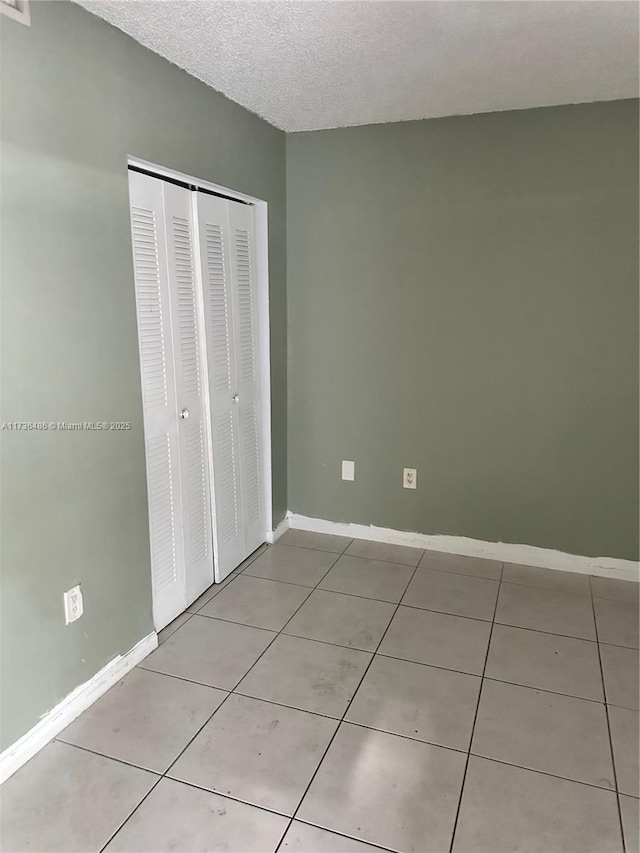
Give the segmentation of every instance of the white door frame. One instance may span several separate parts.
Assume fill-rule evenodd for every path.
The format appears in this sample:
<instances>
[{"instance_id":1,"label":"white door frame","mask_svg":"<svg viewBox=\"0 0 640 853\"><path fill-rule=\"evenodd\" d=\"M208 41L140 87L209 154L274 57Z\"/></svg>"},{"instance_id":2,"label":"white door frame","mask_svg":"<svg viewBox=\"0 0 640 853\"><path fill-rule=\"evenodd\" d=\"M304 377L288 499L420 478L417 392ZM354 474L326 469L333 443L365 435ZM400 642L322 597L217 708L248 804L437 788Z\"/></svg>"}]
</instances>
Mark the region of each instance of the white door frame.
<instances>
[{"instance_id":1,"label":"white door frame","mask_svg":"<svg viewBox=\"0 0 640 853\"><path fill-rule=\"evenodd\" d=\"M265 510L265 541L272 541L273 533L272 498L271 408L270 356L269 287L268 240L268 203L261 199L186 174L139 158L130 156L127 161L129 166L137 167L149 172L161 179L166 178L174 179L186 184L221 194L229 198L251 204L254 208L255 224L256 275L258 298L258 313L259 345L258 362L262 399L261 407L262 423L263 494ZM208 390L208 383L205 383L204 398L207 410L210 406ZM203 363L206 370L206 359Z\"/></svg>"}]
</instances>

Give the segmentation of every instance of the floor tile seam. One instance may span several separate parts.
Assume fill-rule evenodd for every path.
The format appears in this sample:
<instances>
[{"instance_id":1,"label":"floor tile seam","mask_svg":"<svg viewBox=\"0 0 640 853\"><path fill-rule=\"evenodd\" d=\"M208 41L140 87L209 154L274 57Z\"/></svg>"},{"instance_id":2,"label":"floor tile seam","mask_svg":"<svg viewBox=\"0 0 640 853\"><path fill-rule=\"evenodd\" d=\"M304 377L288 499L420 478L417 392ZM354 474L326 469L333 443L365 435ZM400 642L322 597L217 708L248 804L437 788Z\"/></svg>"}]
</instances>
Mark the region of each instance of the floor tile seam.
<instances>
[{"instance_id":1,"label":"floor tile seam","mask_svg":"<svg viewBox=\"0 0 640 853\"><path fill-rule=\"evenodd\" d=\"M375 601L383 604L387 604L396 607L400 602L392 601L387 599L375 598L354 593L347 592L340 590L331 589L319 586L325 578L322 578L315 587L312 588L312 592L323 592L335 595L344 596L350 598L359 598L368 601Z\"/></svg>"},{"instance_id":2,"label":"floor tile seam","mask_svg":"<svg viewBox=\"0 0 640 853\"><path fill-rule=\"evenodd\" d=\"M314 591L320 587L318 586L322 583L329 573L336 565L343 555L341 554L336 556L335 560L331 564L326 571L322 576L316 583L314 587L313 586Z\"/></svg>"},{"instance_id":3,"label":"floor tile seam","mask_svg":"<svg viewBox=\"0 0 640 853\"><path fill-rule=\"evenodd\" d=\"M608 578L601 575L588 575L592 598L598 598L603 600L618 601L622 603L629 603L636 604L640 603L636 601L628 601L627 599L613 598L601 595L596 595L593 588L593 580L596 579L620 581L622 583L630 583L638 586L640 592L640 581L628 580L617 578Z\"/></svg>"},{"instance_id":4,"label":"floor tile seam","mask_svg":"<svg viewBox=\"0 0 640 853\"><path fill-rule=\"evenodd\" d=\"M364 557L360 554L347 554L346 550L339 556L344 557L353 557L357 560L369 560L373 563L387 563L392 566L399 566L405 569L417 569L420 564L420 560L415 566L411 563L400 563L396 560L386 560L382 557ZM393 545L393 542L378 542L377 545ZM412 545L401 545L400 548L410 548ZM363 542L372 542L374 540L364 539Z\"/></svg>"},{"instance_id":5,"label":"floor tile seam","mask_svg":"<svg viewBox=\"0 0 640 853\"><path fill-rule=\"evenodd\" d=\"M330 592L351 597L360 598L371 601L377 601L394 605L394 606L399 605L400 601L391 601L388 599L376 598L371 596L367 596L355 593L352 593L327 587L322 587L318 585L313 590L317 589L321 591ZM322 584L322 581L318 582Z\"/></svg>"},{"instance_id":6,"label":"floor tile seam","mask_svg":"<svg viewBox=\"0 0 640 853\"><path fill-rule=\"evenodd\" d=\"M186 615L186 617L181 624L174 629L168 636L161 640L159 636L161 631L165 630L167 626L157 633L158 639L158 647L163 644L191 619L196 613L186 610L175 619L179 619L181 615Z\"/></svg>"},{"instance_id":7,"label":"floor tile seam","mask_svg":"<svg viewBox=\"0 0 640 853\"><path fill-rule=\"evenodd\" d=\"M485 672L485 676L477 676L486 681L500 684L504 684L525 690L531 690L537 693L543 693L552 696L561 696L565 698L574 699L583 702L588 702L594 705L599 705L604 706L606 703L602 700L598 700L557 691L550 690L546 688L504 680L491 676L487 676Z\"/></svg>"},{"instance_id":8,"label":"floor tile seam","mask_svg":"<svg viewBox=\"0 0 640 853\"><path fill-rule=\"evenodd\" d=\"M315 586L288 581L277 578L265 578L264 576L254 575L244 570L239 574L245 577L252 578L262 580L270 580L276 582L290 585L307 589L315 589Z\"/></svg>"},{"instance_id":9,"label":"floor tile seam","mask_svg":"<svg viewBox=\"0 0 640 853\"><path fill-rule=\"evenodd\" d=\"M455 747L434 741L426 740L386 729L381 729L351 720L345 719L340 723L356 726L370 731L379 732L414 742L423 744L470 757L476 757L488 760L498 764L514 767L549 777L560 779L611 793L624 793L615 788L599 785L582 780L532 767L526 764L521 764L474 751L470 742L469 748L465 749Z\"/></svg>"},{"instance_id":10,"label":"floor tile seam","mask_svg":"<svg viewBox=\"0 0 640 853\"><path fill-rule=\"evenodd\" d=\"M110 836L104 845L100 849L100 853L102 853L116 836L124 827L133 816L148 798L163 779L163 776L159 776L146 794L136 805L133 809Z\"/></svg>"},{"instance_id":11,"label":"floor tile seam","mask_svg":"<svg viewBox=\"0 0 640 853\"><path fill-rule=\"evenodd\" d=\"M283 628L282 635L289 637L293 637L297 639L301 639L324 644L353 651L362 652L368 654L375 654L372 649L366 649L356 646L350 646L343 644L306 636L287 632Z\"/></svg>"},{"instance_id":12,"label":"floor tile seam","mask_svg":"<svg viewBox=\"0 0 640 853\"><path fill-rule=\"evenodd\" d=\"M612 702L605 702L608 708L616 708L627 711L637 714L640 714L640 708L636 707L632 707Z\"/></svg>"},{"instance_id":13,"label":"floor tile seam","mask_svg":"<svg viewBox=\"0 0 640 853\"><path fill-rule=\"evenodd\" d=\"M281 633L283 629L267 628L247 622L244 622L228 618L221 616L202 613L194 614L205 618L242 626L267 631L274 633ZM308 589L309 593L302 602L303 605L315 590L310 588L300 587L302 589Z\"/></svg>"},{"instance_id":14,"label":"floor tile seam","mask_svg":"<svg viewBox=\"0 0 640 853\"><path fill-rule=\"evenodd\" d=\"M247 573L247 569L251 566L246 567L240 574L247 574L247 577L252 577L265 580L270 580L281 583L287 583L291 585L302 587L308 589L315 590L322 581L335 565L342 555L331 552L322 551L317 549L304 549L314 551L314 552L333 556L334 559L322 576L314 585L302 584L291 581L286 581L275 578L265 578ZM298 546L286 546L289 547L300 547Z\"/></svg>"},{"instance_id":15,"label":"floor tile seam","mask_svg":"<svg viewBox=\"0 0 640 853\"><path fill-rule=\"evenodd\" d=\"M496 625L534 632L551 636L563 637L593 643L598 642L594 639L565 634L559 634L556 632L546 631L536 628L508 623L499 621L495 619L495 611L493 619L485 619L464 615L408 604L401 601L400 606L409 608L413 610L417 610L449 616L461 619L467 619L474 622L479 622L485 624L495 623ZM625 646L616 646L620 648L630 648ZM496 606L499 598L499 593L496 602Z\"/></svg>"},{"instance_id":16,"label":"floor tile seam","mask_svg":"<svg viewBox=\"0 0 640 853\"><path fill-rule=\"evenodd\" d=\"M419 563L415 565L404 563L400 563L396 561L375 557L366 557L354 554L349 554L345 551L340 555L361 560L387 564L402 568L405 568L415 570L419 568ZM379 543L382 544L391 544L389 543Z\"/></svg>"},{"instance_id":17,"label":"floor tile seam","mask_svg":"<svg viewBox=\"0 0 640 853\"><path fill-rule=\"evenodd\" d=\"M231 695L242 698L250 699L278 707L300 712L338 723L340 722L340 718L324 713L306 708L289 704L283 702L279 702L249 693L239 691L236 687Z\"/></svg>"},{"instance_id":18,"label":"floor tile seam","mask_svg":"<svg viewBox=\"0 0 640 853\"><path fill-rule=\"evenodd\" d=\"M389 729L385 728L380 728L353 720L344 718L339 721L341 725L347 725L377 733L385 734L418 744L422 744L436 748L446 750L461 755L469 755L469 748L459 748L431 740L420 738Z\"/></svg>"},{"instance_id":19,"label":"floor tile seam","mask_svg":"<svg viewBox=\"0 0 640 853\"><path fill-rule=\"evenodd\" d=\"M619 785L617 775L617 764L614 750L609 709L606 703L607 697L607 691L604 674L604 670L600 645L596 612L596 600L592 595L592 608L596 637L596 642L603 694L605 698L605 712L609 745L609 749L615 790L619 824L619 828L622 844L623 852L627 849L619 792Z\"/></svg>"},{"instance_id":20,"label":"floor tile seam","mask_svg":"<svg viewBox=\"0 0 640 853\"><path fill-rule=\"evenodd\" d=\"M610 788L526 765L502 759L479 752L474 752L472 748L464 749L415 737L387 729L382 729L352 720L327 716L310 711L242 694L233 694L268 704L275 705L336 722L336 733L341 724L345 724L376 733L387 734L393 737L467 756L480 758L491 762L532 772L545 776L571 782L615 794L616 793L636 799L640 799L638 795L629 794L616 788ZM185 784L203 790L271 812L293 820L294 816L267 807L241 797L225 793L177 776L172 776L170 771L192 741L192 737L189 742L173 760L165 771L160 771L75 743L56 738L54 740L71 747L149 774L157 777L157 781L165 777ZM194 736L196 737L219 709L218 707ZM228 697L220 704L221 708ZM298 803L301 804L304 794Z\"/></svg>"},{"instance_id":21,"label":"floor tile seam","mask_svg":"<svg viewBox=\"0 0 640 853\"><path fill-rule=\"evenodd\" d=\"M223 687L218 685L214 685L176 674L153 669L146 666L142 664L137 664L136 668L181 681L191 684L193 684L228 693L232 692L229 687Z\"/></svg>"},{"instance_id":22,"label":"floor tile seam","mask_svg":"<svg viewBox=\"0 0 640 853\"><path fill-rule=\"evenodd\" d=\"M257 626L250 625L246 623L235 622L218 616L211 616L206 614L196 613L192 616L206 619L223 622L227 624L235 624L255 630L273 634L279 633L280 632L273 629L264 628Z\"/></svg>"},{"instance_id":23,"label":"floor tile seam","mask_svg":"<svg viewBox=\"0 0 640 853\"><path fill-rule=\"evenodd\" d=\"M476 622L480 622L486 624L493 622L493 618L484 618L465 615L448 611L435 609L432 607L426 607L413 604L409 604L404 601L404 593L403 595L403 600L399 601L399 606L406 607L415 610L425 611L435 613L439 613L443 615L452 616L459 618L468 619Z\"/></svg>"},{"instance_id":24,"label":"floor tile seam","mask_svg":"<svg viewBox=\"0 0 640 853\"><path fill-rule=\"evenodd\" d=\"M300 809L332 745L359 690L386 635L400 606L400 601L396 605L394 612L381 637L369 661L344 710L337 727L321 757L304 791L296 809L276 849L275 853L279 853L282 842ZM405 588L406 590L414 577L418 567L416 566L413 570Z\"/></svg>"},{"instance_id":25,"label":"floor tile seam","mask_svg":"<svg viewBox=\"0 0 640 853\"><path fill-rule=\"evenodd\" d=\"M194 610L189 609L196 603L197 599L188 606L183 613L189 613L192 615L198 615L201 610L223 591L230 586L239 577L243 574L244 569L236 574L230 573L230 575L217 585L214 580L213 586L216 587L209 598L198 609ZM206 590L200 595L203 595L208 591Z\"/></svg>"},{"instance_id":26,"label":"floor tile seam","mask_svg":"<svg viewBox=\"0 0 640 853\"><path fill-rule=\"evenodd\" d=\"M532 628L528 626L517 625L510 623L494 620L495 624L499 626L515 628L522 630L526 630L551 636L564 637L568 639L580 640L586 642L597 643L596 638L582 637L571 634L561 634L556 632L546 631L539 628ZM467 619L472 617L463 617Z\"/></svg>"},{"instance_id":27,"label":"floor tile seam","mask_svg":"<svg viewBox=\"0 0 640 853\"><path fill-rule=\"evenodd\" d=\"M229 586L243 574L245 570L251 566L255 561L267 551L267 548L261 550L262 546L258 546L260 547L241 563L247 563L240 571L238 566L218 584L214 581L213 586L217 588L210 597L195 613L197 613L216 596Z\"/></svg>"},{"instance_id":28,"label":"floor tile seam","mask_svg":"<svg viewBox=\"0 0 640 853\"><path fill-rule=\"evenodd\" d=\"M487 680L536 690L554 695L564 696L579 699L597 704L607 704L627 710L638 712L638 709L617 705L613 703L606 703L602 700L570 693L563 693L559 691L541 687L534 685L523 684L492 676L486 675L483 677ZM397 660L401 662L467 676L478 679L483 678L480 674L410 659L396 656L381 652L376 652L372 657L379 657L390 660ZM137 668L162 676L224 692L247 696L251 695L238 692L236 688L232 689L210 684L170 673L153 670L138 664ZM272 702L285 707L295 708L296 706L287 705L283 703ZM331 719L340 719L329 715L318 714L321 716L326 716ZM320 712L314 711L308 713L313 713L317 714ZM324 643L327 645L334 645L336 644ZM347 648L349 647L337 646L340 648ZM312 642L325 642L315 640ZM370 652L364 652L368 654L373 654Z\"/></svg>"},{"instance_id":29,"label":"floor tile seam","mask_svg":"<svg viewBox=\"0 0 640 853\"><path fill-rule=\"evenodd\" d=\"M237 580L242 578L247 579L263 581L266 583L277 584L282 584L296 586L305 589L313 588L306 585L300 584L293 582L276 579L257 576L246 574L243 569L233 580ZM220 593L226 589L226 586L219 590Z\"/></svg>"},{"instance_id":30,"label":"floor tile seam","mask_svg":"<svg viewBox=\"0 0 640 853\"><path fill-rule=\"evenodd\" d=\"M469 751L467 755L463 772L456 810L452 827L449 848L449 853L453 853L456 833L458 825L464 791L470 760L471 751L482 695L482 691L488 662L498 605L499 598L502 585L502 574L498 587L487 645L476 705L471 728L469 743Z\"/></svg>"},{"instance_id":31,"label":"floor tile seam","mask_svg":"<svg viewBox=\"0 0 640 853\"><path fill-rule=\"evenodd\" d=\"M150 768L123 758L114 756L89 747L82 744L78 744L71 741L65 740L58 735L48 743L57 742L63 744L93 755L113 761L136 770L140 770L155 776L159 779L164 775L162 771L156 770Z\"/></svg>"},{"instance_id":32,"label":"floor tile seam","mask_svg":"<svg viewBox=\"0 0 640 853\"><path fill-rule=\"evenodd\" d=\"M584 598L591 598L591 592L570 591L558 589L552 587L539 585L531 583L527 583L520 581L511 580L502 578L502 582L513 586L523 587L527 589L534 589L546 592L575 597Z\"/></svg>"},{"instance_id":33,"label":"floor tile seam","mask_svg":"<svg viewBox=\"0 0 640 853\"><path fill-rule=\"evenodd\" d=\"M330 829L327 827L304 818L296 817L295 821L311 827L317 828L339 836L346 839L352 840L361 844L365 844L376 848L384 853L399 853L393 848L385 847L369 840L364 841L363 839L348 835L335 829Z\"/></svg>"},{"instance_id":34,"label":"floor tile seam","mask_svg":"<svg viewBox=\"0 0 640 853\"><path fill-rule=\"evenodd\" d=\"M206 793L212 794L237 803L243 804L267 813L290 820L291 816L285 812L263 805L254 802L228 793L213 789L197 783L180 778L176 776L166 775L164 778L169 780Z\"/></svg>"},{"instance_id":35,"label":"floor tile seam","mask_svg":"<svg viewBox=\"0 0 640 853\"><path fill-rule=\"evenodd\" d=\"M208 724L218 711L226 702L232 694L229 692L193 735L179 752L162 774L163 777L165 777Z\"/></svg>"},{"instance_id":36,"label":"floor tile seam","mask_svg":"<svg viewBox=\"0 0 640 853\"><path fill-rule=\"evenodd\" d=\"M269 580L273 582L286 584L314 591L318 590L347 596L396 605L401 602L391 601L388 599L377 598L330 588L320 586L327 574L334 568L336 563L334 563L317 583L313 586L272 578L265 578L261 576L246 574L246 577L261 580ZM188 611L193 615L202 615L198 611L194 612ZM475 618L473 617L460 617L463 618ZM414 608L412 609L426 609L424 608ZM477 621L487 621L485 620L474 620ZM446 614L450 616L456 614ZM244 571L240 574L245 575Z\"/></svg>"},{"instance_id":37,"label":"floor tile seam","mask_svg":"<svg viewBox=\"0 0 640 853\"><path fill-rule=\"evenodd\" d=\"M606 646L621 649L627 649L634 652L640 654L640 649L635 647L629 646L625 646L608 642L604 642L598 639L597 643L601 646Z\"/></svg>"},{"instance_id":38,"label":"floor tile seam","mask_svg":"<svg viewBox=\"0 0 640 853\"><path fill-rule=\"evenodd\" d=\"M518 764L471 751L468 758L478 758L499 765L523 770L529 773L533 773L547 778L556 779L589 788L593 790L600 791L617 797L622 796L629 796L635 799L640 799L636 796L627 794L614 788L609 788L573 778L552 773L525 765Z\"/></svg>"},{"instance_id":39,"label":"floor tile seam","mask_svg":"<svg viewBox=\"0 0 640 853\"><path fill-rule=\"evenodd\" d=\"M636 608L640 606L640 601L620 598L616 598L593 594L592 597L594 600L612 602L620 604L628 605L632 605L636 607ZM620 581L625 582L638 583L634 581Z\"/></svg>"},{"instance_id":40,"label":"floor tile seam","mask_svg":"<svg viewBox=\"0 0 640 853\"><path fill-rule=\"evenodd\" d=\"M480 753L474 752L472 749L469 753L469 757L475 757L505 766L512 767L541 775L549 778L553 778L584 786L593 789L606 792L616 796L620 792L614 787L607 787L571 777L549 772L523 764L519 764Z\"/></svg>"},{"instance_id":41,"label":"floor tile seam","mask_svg":"<svg viewBox=\"0 0 640 853\"><path fill-rule=\"evenodd\" d=\"M309 550L316 551L322 553L327 553L336 554L336 553L340 556L344 554L347 548L351 545L354 540L352 538L344 550L338 552L331 550L319 548L307 545L295 545L277 540L276 542L272 543L273 545L277 544L292 548L301 548L305 550ZM333 535L332 533L327 535Z\"/></svg>"},{"instance_id":42,"label":"floor tile seam","mask_svg":"<svg viewBox=\"0 0 640 853\"><path fill-rule=\"evenodd\" d=\"M497 577L488 577L476 574L456 571L455 572L449 569L439 568L432 566L418 565L418 570L424 570L436 572L456 578L469 578L479 580L487 580L495 583L499 583L501 579L502 569ZM481 560L486 558L477 558Z\"/></svg>"},{"instance_id":43,"label":"floor tile seam","mask_svg":"<svg viewBox=\"0 0 640 853\"><path fill-rule=\"evenodd\" d=\"M593 595L592 597L593 601L601 601L619 603L617 604L633 605L638 606L638 602L632 601L602 597L602 596Z\"/></svg>"},{"instance_id":44,"label":"floor tile seam","mask_svg":"<svg viewBox=\"0 0 640 853\"><path fill-rule=\"evenodd\" d=\"M135 770L140 770L156 777L154 782L146 793L110 835L104 845L100 846L100 853L110 844L113 839L138 809L150 795L160 782L165 775L158 772L127 761L104 754L86 747L63 740L56 736L50 742L59 742L71 747L128 767Z\"/></svg>"},{"instance_id":45,"label":"floor tile seam","mask_svg":"<svg viewBox=\"0 0 640 853\"><path fill-rule=\"evenodd\" d=\"M434 572L441 576L445 576L454 579L475 580L489 583L493 585L499 586L502 581L501 577L495 578L489 578L481 576L467 574L429 567L419 566L417 570L421 571Z\"/></svg>"}]
</instances>

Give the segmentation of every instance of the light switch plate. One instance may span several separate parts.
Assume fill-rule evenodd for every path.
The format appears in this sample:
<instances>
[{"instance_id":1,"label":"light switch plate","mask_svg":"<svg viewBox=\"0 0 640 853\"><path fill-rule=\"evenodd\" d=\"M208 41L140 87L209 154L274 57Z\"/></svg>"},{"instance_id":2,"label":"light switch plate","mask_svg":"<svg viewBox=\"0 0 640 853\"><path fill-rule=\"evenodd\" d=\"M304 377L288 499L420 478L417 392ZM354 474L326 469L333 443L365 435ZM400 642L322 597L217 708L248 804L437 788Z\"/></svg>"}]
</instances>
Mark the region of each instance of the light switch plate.
<instances>
[{"instance_id":1,"label":"light switch plate","mask_svg":"<svg viewBox=\"0 0 640 853\"><path fill-rule=\"evenodd\" d=\"M343 460L342 463L342 480L355 481L355 461Z\"/></svg>"}]
</instances>

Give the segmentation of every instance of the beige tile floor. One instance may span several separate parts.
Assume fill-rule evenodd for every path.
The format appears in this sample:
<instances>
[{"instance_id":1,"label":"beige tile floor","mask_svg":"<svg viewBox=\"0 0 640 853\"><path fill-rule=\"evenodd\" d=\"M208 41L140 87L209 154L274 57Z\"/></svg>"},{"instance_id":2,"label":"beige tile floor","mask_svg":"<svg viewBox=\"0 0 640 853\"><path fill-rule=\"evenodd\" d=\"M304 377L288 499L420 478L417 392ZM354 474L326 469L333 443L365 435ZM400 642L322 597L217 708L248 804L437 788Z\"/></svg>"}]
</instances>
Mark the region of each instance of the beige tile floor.
<instances>
[{"instance_id":1,"label":"beige tile floor","mask_svg":"<svg viewBox=\"0 0 640 853\"><path fill-rule=\"evenodd\" d=\"M275 546L261 548L222 585L214 586L160 634L160 647L0 788L2 851L236 851L240 853L365 853L377 850L454 853L610 853L638 853L638 585L624 582L290 530Z\"/></svg>"}]
</instances>

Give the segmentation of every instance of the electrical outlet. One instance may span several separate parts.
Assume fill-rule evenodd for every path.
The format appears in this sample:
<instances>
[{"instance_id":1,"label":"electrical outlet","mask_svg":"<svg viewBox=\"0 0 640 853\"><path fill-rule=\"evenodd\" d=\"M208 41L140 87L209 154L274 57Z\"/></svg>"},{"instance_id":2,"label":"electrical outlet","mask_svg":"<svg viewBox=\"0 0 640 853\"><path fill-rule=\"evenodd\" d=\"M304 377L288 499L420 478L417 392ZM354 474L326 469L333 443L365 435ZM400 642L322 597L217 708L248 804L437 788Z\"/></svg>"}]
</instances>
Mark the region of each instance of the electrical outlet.
<instances>
[{"instance_id":1,"label":"electrical outlet","mask_svg":"<svg viewBox=\"0 0 640 853\"><path fill-rule=\"evenodd\" d=\"M403 470L403 488L408 489L417 489L417 468L406 468L406 466Z\"/></svg>"},{"instance_id":2,"label":"electrical outlet","mask_svg":"<svg viewBox=\"0 0 640 853\"><path fill-rule=\"evenodd\" d=\"M353 481L355 480L355 461L342 460L342 480Z\"/></svg>"},{"instance_id":3,"label":"electrical outlet","mask_svg":"<svg viewBox=\"0 0 640 853\"><path fill-rule=\"evenodd\" d=\"M67 625L81 617L83 613L83 599L80 585L77 585L63 594L65 614L65 621Z\"/></svg>"}]
</instances>

